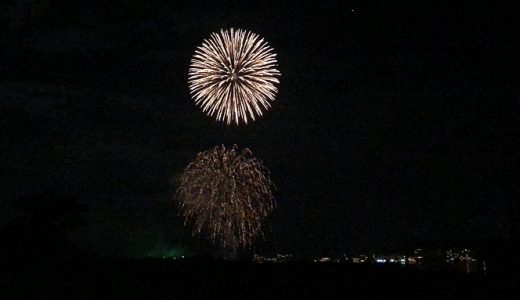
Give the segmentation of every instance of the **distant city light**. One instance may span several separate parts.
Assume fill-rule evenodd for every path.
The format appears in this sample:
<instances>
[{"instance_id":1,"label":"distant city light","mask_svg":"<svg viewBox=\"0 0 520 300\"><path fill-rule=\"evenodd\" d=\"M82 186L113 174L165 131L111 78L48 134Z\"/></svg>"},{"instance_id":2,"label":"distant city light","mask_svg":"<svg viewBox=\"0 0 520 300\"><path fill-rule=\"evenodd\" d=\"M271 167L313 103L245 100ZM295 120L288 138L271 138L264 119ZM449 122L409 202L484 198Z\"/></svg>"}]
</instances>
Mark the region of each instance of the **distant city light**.
<instances>
[{"instance_id":1,"label":"distant city light","mask_svg":"<svg viewBox=\"0 0 520 300\"><path fill-rule=\"evenodd\" d=\"M323 262L327 262L331 261L331 258L329 257L323 257L318 261Z\"/></svg>"},{"instance_id":2,"label":"distant city light","mask_svg":"<svg viewBox=\"0 0 520 300\"><path fill-rule=\"evenodd\" d=\"M431 268L438 269L444 262L448 267L460 272L469 273L478 272L487 273L487 266L485 261L481 261L475 258L473 252L468 249L456 250L450 249L445 251L446 259L439 259L443 257L443 251L433 251L429 250L423 254L423 249L417 249L414 251L415 255L410 256L393 253L389 255L367 255L363 254L354 256L348 256L344 254L336 256L317 257L307 258L296 258L292 255L288 254L278 254L273 257L266 257L254 255L253 261L259 263L285 263L291 261L308 261L316 263L353 264L378 264L382 265L399 264L405 267L426 269L424 268Z\"/></svg>"}]
</instances>

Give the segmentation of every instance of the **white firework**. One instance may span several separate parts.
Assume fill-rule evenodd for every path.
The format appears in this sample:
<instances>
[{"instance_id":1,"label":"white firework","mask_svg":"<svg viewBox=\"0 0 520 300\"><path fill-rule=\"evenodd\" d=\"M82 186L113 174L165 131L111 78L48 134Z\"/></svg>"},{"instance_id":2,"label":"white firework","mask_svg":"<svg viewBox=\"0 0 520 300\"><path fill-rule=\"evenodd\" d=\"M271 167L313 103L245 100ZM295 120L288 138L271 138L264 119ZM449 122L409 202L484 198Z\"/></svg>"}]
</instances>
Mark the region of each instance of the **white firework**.
<instances>
[{"instance_id":1,"label":"white firework","mask_svg":"<svg viewBox=\"0 0 520 300\"><path fill-rule=\"evenodd\" d=\"M271 47L257 34L245 30L232 28L228 30L221 29L220 33L212 33L209 39L203 41L202 45L197 48L190 64L188 80L191 94L196 104L201 107L208 116L216 116L217 121L224 121L228 124L234 122L238 125L242 122L247 123L249 119L255 120L255 116L260 116L269 109L277 94L280 74L277 65L276 55Z\"/></svg>"}]
</instances>

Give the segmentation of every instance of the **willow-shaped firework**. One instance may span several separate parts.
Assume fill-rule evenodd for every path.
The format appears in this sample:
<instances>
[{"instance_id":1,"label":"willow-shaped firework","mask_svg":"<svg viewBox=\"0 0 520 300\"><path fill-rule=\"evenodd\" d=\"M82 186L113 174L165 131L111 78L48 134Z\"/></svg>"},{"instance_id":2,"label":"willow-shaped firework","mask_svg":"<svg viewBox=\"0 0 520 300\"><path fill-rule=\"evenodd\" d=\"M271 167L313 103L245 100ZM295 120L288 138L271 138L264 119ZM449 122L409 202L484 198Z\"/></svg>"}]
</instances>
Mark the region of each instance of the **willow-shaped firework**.
<instances>
[{"instance_id":1,"label":"willow-shaped firework","mask_svg":"<svg viewBox=\"0 0 520 300\"><path fill-rule=\"evenodd\" d=\"M281 75L277 67L276 55L266 42L256 34L245 30L231 28L230 30L221 30L220 34L214 33L198 47L191 61L188 80L191 94L196 104L202 107L203 111L210 116L216 116L217 121L224 121L228 124L234 121L237 125L242 121L247 124L249 118L254 121L256 116L261 116L264 110L268 110L278 91L277 86Z\"/></svg>"},{"instance_id":2,"label":"willow-shaped firework","mask_svg":"<svg viewBox=\"0 0 520 300\"><path fill-rule=\"evenodd\" d=\"M251 151L247 148L240 152L235 144L232 149L227 149L223 146L199 153L194 161L188 165L181 178L181 182L177 192L177 196L179 203L179 212L184 218L184 224L192 226L192 235L208 234L214 242L219 242L226 248L234 250L238 247L244 247L252 244L256 237L261 234L262 222L275 207L273 192L275 187L270 178L269 172L262 162L253 156Z\"/></svg>"}]
</instances>

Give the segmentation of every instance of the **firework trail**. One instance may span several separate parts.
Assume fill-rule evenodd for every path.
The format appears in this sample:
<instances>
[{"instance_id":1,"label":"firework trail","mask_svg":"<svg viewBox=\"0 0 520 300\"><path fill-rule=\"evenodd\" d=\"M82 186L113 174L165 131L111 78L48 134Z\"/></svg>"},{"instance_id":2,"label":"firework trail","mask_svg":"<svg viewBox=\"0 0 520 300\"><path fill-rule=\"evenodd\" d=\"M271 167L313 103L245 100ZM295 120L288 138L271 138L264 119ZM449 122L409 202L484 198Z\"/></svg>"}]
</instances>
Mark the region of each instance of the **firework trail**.
<instances>
[{"instance_id":1,"label":"firework trail","mask_svg":"<svg viewBox=\"0 0 520 300\"><path fill-rule=\"evenodd\" d=\"M261 116L263 112L269 109L277 94L280 74L277 65L276 55L268 44L256 34L245 30L231 28L230 30L222 30L218 33L212 33L209 39L204 40L201 46L197 48L190 64L188 81L191 94L196 104L201 107L208 116L215 116L218 121L224 121L228 124L235 122L238 126L241 121L247 124L249 119L255 120L255 116Z\"/></svg>"},{"instance_id":2,"label":"firework trail","mask_svg":"<svg viewBox=\"0 0 520 300\"><path fill-rule=\"evenodd\" d=\"M199 153L194 161L188 165L181 178L177 194L179 209L179 214L183 216L185 225L192 225L192 235L207 234L215 242L219 242L226 248L234 250L239 247L243 248L252 244L257 236L262 234L262 222L276 206L273 195L274 185L270 178L270 173L260 160L254 157L251 151L247 148L240 152L235 144L231 149L227 149L223 146Z\"/></svg>"}]
</instances>

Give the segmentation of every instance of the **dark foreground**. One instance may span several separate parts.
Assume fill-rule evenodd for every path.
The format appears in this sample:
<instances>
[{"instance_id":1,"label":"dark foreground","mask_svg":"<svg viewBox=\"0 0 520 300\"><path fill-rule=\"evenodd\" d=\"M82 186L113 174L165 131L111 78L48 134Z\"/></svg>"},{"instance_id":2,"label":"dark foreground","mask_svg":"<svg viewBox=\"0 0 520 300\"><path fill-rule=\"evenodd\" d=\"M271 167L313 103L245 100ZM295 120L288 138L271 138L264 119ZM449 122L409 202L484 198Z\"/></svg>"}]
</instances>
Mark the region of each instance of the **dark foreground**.
<instances>
[{"instance_id":1,"label":"dark foreground","mask_svg":"<svg viewBox=\"0 0 520 300\"><path fill-rule=\"evenodd\" d=\"M295 263L274 265L245 262L213 261L135 260L87 260L80 262L54 263L49 261L45 262L2 265L0 299L136 299L201 299L226 297L247 299L254 298L297 298L310 297L317 299L333 297L358 296L365 298L394 297L398 299L415 297L437 299L460 297L464 299L487 298L507 298L509 292L514 292L515 282L514 275L499 275L467 274L452 272L430 272L411 268L365 265L306 263Z\"/></svg>"}]
</instances>

